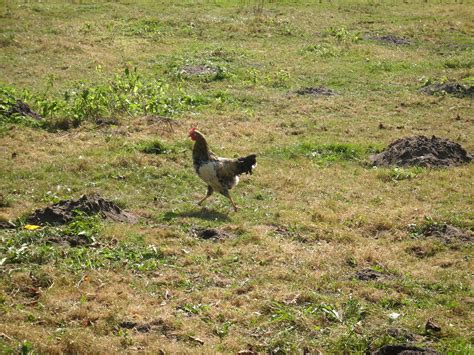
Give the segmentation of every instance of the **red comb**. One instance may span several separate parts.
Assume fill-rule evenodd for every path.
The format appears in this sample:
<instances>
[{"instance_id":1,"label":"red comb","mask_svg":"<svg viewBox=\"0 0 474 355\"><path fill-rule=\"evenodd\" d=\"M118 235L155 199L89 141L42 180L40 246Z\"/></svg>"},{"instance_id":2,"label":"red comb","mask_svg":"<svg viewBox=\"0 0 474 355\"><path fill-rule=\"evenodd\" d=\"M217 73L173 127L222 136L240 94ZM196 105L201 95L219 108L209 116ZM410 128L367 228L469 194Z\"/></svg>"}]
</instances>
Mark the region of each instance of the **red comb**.
<instances>
[{"instance_id":1,"label":"red comb","mask_svg":"<svg viewBox=\"0 0 474 355\"><path fill-rule=\"evenodd\" d=\"M194 133L192 132L196 131L196 127L192 127L189 131L189 134Z\"/></svg>"}]
</instances>

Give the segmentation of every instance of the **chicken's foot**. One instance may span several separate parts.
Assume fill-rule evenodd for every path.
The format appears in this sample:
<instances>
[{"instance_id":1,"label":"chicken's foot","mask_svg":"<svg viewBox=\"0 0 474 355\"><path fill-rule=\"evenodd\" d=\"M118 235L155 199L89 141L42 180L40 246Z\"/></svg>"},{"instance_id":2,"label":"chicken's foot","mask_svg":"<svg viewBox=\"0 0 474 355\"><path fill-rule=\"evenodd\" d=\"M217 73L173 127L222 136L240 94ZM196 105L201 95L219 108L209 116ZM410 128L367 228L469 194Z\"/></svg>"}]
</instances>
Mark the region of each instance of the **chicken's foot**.
<instances>
[{"instance_id":1,"label":"chicken's foot","mask_svg":"<svg viewBox=\"0 0 474 355\"><path fill-rule=\"evenodd\" d=\"M235 203L232 198L230 194L228 192L226 196L227 197L228 197L233 207L235 212L237 212L239 208Z\"/></svg>"}]
</instances>

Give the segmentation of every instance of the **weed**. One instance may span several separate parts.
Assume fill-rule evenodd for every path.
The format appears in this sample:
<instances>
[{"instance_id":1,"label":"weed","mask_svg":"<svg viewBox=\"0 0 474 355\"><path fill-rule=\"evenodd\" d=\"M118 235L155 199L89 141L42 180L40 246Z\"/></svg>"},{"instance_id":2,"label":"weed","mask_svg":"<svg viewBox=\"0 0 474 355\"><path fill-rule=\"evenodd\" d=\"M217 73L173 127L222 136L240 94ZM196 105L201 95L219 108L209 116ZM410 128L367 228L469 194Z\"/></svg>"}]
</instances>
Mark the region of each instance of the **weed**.
<instances>
[{"instance_id":1,"label":"weed","mask_svg":"<svg viewBox=\"0 0 474 355\"><path fill-rule=\"evenodd\" d=\"M15 34L13 33L2 33L0 36L0 47L7 47L13 45L17 45L18 43L18 42L15 38Z\"/></svg>"},{"instance_id":2,"label":"weed","mask_svg":"<svg viewBox=\"0 0 474 355\"><path fill-rule=\"evenodd\" d=\"M232 322L227 321L222 324L223 325L217 326L214 330L214 332L218 337L223 338L227 336L232 325Z\"/></svg>"},{"instance_id":3,"label":"weed","mask_svg":"<svg viewBox=\"0 0 474 355\"><path fill-rule=\"evenodd\" d=\"M6 86L0 85L0 125L5 124L19 124L32 127L40 127L41 123L26 113L26 110L19 110L17 106L20 96L22 99L29 96L28 92L19 93L13 88Z\"/></svg>"},{"instance_id":4,"label":"weed","mask_svg":"<svg viewBox=\"0 0 474 355\"><path fill-rule=\"evenodd\" d=\"M306 308L305 312L309 314L320 314L324 316L328 321L334 322L338 322L342 323L343 319L341 313L334 306L324 303L323 303L316 305L312 305Z\"/></svg>"},{"instance_id":5,"label":"weed","mask_svg":"<svg viewBox=\"0 0 474 355\"><path fill-rule=\"evenodd\" d=\"M360 301L352 297L352 294L344 305L343 308L343 313L344 321L350 323L356 323L361 320L364 319L367 314L367 308L360 303Z\"/></svg>"},{"instance_id":6,"label":"weed","mask_svg":"<svg viewBox=\"0 0 474 355\"><path fill-rule=\"evenodd\" d=\"M29 341L25 340L21 343L21 344L19 348L19 353L23 355L33 354L36 352L33 350L33 346Z\"/></svg>"},{"instance_id":7,"label":"weed","mask_svg":"<svg viewBox=\"0 0 474 355\"><path fill-rule=\"evenodd\" d=\"M90 217L78 214L72 222L62 227L44 227L35 231L21 231L11 236L2 237L3 242L0 248L0 260L4 259L3 264L43 264L51 262L59 266L74 271L89 269L126 267L135 271L144 272L155 270L164 260L164 256L160 250L153 245L149 245L137 240L133 242L120 242L117 246L102 245L100 236L102 229L97 216ZM53 244L62 241L66 242L73 236L80 237L82 241L78 246L64 250ZM92 248L88 245L94 245L102 247Z\"/></svg>"},{"instance_id":8,"label":"weed","mask_svg":"<svg viewBox=\"0 0 474 355\"><path fill-rule=\"evenodd\" d=\"M343 55L343 51L340 49L330 45L322 44L317 44L315 45L307 45L303 47L300 51L301 55L302 54L308 53L316 55L322 58L329 58L338 57L342 55Z\"/></svg>"},{"instance_id":9,"label":"weed","mask_svg":"<svg viewBox=\"0 0 474 355\"><path fill-rule=\"evenodd\" d=\"M177 308L189 314L192 314L197 315L209 310L210 308L210 306L209 305L201 304L197 304L185 303Z\"/></svg>"},{"instance_id":10,"label":"weed","mask_svg":"<svg viewBox=\"0 0 474 355\"><path fill-rule=\"evenodd\" d=\"M328 346L331 352L338 353L365 353L369 347L370 341L366 336L358 334L354 332L350 332L350 333L342 335L331 341Z\"/></svg>"},{"instance_id":11,"label":"weed","mask_svg":"<svg viewBox=\"0 0 474 355\"><path fill-rule=\"evenodd\" d=\"M296 316L290 307L287 306L283 304L275 302L271 306L271 318L273 322L294 324L296 320Z\"/></svg>"},{"instance_id":12,"label":"weed","mask_svg":"<svg viewBox=\"0 0 474 355\"><path fill-rule=\"evenodd\" d=\"M143 79L136 68L132 70L126 67L122 74L117 74L109 84L101 84L93 86L82 83L77 87L65 91L62 99L52 99L43 94L31 97L42 116L51 119L43 124L47 127L62 127L77 126L82 122L88 120L94 121L100 118L123 114L132 116L149 114L164 115L172 115L184 110L201 105L207 104L208 100L202 96L187 94L180 87L173 89L166 83L157 79L149 80ZM23 122L32 122L23 116L9 113L16 101L14 97L15 91L7 87L1 87L0 95L2 99L0 103L0 122L6 122L17 123L19 119ZM216 80L220 80L226 76L224 68L216 73ZM60 122L56 121L58 117L67 117L71 123L67 123L64 119ZM41 126L38 122L35 126Z\"/></svg>"},{"instance_id":13,"label":"weed","mask_svg":"<svg viewBox=\"0 0 474 355\"><path fill-rule=\"evenodd\" d=\"M150 19L143 19L131 22L126 24L123 29L123 34L127 36L134 36L155 39L161 38L165 34L163 30L164 27L159 21Z\"/></svg>"},{"instance_id":14,"label":"weed","mask_svg":"<svg viewBox=\"0 0 474 355\"><path fill-rule=\"evenodd\" d=\"M434 226L435 228L439 225L443 225L438 223L429 216L425 216L423 222L418 224L414 223L408 225L408 228L412 237L417 237L424 234L426 230L432 229Z\"/></svg>"},{"instance_id":15,"label":"weed","mask_svg":"<svg viewBox=\"0 0 474 355\"><path fill-rule=\"evenodd\" d=\"M330 27L330 28L326 30L326 33L331 36L335 38L338 42L346 44L349 43L355 43L361 40L361 38L358 34L348 31L346 27Z\"/></svg>"},{"instance_id":16,"label":"weed","mask_svg":"<svg viewBox=\"0 0 474 355\"><path fill-rule=\"evenodd\" d=\"M386 181L394 181L394 182L406 180L411 180L417 177L425 171L425 169L421 167L403 168L396 167L389 169L381 169L377 175L381 180Z\"/></svg>"},{"instance_id":17,"label":"weed","mask_svg":"<svg viewBox=\"0 0 474 355\"><path fill-rule=\"evenodd\" d=\"M269 76L267 76L266 81L267 81L269 86L278 88L281 87L285 88L288 87L291 78L290 74L287 70L281 69L279 71Z\"/></svg>"},{"instance_id":18,"label":"weed","mask_svg":"<svg viewBox=\"0 0 474 355\"><path fill-rule=\"evenodd\" d=\"M149 141L141 143L138 146L139 150L144 153L149 154L166 154L170 152L171 148L166 145L162 142L158 140L152 140L154 141Z\"/></svg>"},{"instance_id":19,"label":"weed","mask_svg":"<svg viewBox=\"0 0 474 355\"><path fill-rule=\"evenodd\" d=\"M76 210L76 216L73 221L66 225L62 232L66 235L79 236L86 238L87 242L90 243L95 242L95 237L100 234L101 228L98 216L88 216L81 212Z\"/></svg>"}]
</instances>

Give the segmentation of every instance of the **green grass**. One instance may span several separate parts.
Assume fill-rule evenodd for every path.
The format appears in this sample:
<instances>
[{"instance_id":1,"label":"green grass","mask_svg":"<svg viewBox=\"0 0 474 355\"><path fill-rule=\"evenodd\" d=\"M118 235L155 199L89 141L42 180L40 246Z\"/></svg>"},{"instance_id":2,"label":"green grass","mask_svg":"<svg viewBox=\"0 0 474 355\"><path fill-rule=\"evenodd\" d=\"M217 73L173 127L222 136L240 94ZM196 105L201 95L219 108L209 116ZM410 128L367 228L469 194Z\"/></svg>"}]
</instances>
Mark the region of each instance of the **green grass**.
<instances>
[{"instance_id":1,"label":"green grass","mask_svg":"<svg viewBox=\"0 0 474 355\"><path fill-rule=\"evenodd\" d=\"M305 157L315 161L320 164L347 161L366 161L369 155L377 153L378 149L370 145L366 147L354 144L339 143L323 144L315 144L308 142L304 143L300 143L289 147L280 148L275 151L276 155L290 159L294 159L298 157ZM274 152L270 152L271 155Z\"/></svg>"},{"instance_id":2,"label":"green grass","mask_svg":"<svg viewBox=\"0 0 474 355\"><path fill-rule=\"evenodd\" d=\"M469 153L474 151L470 98L421 94L418 89L429 83L451 80L473 85L472 37L474 8L470 2L231 1L215 2L94 2L85 4L8 2L0 6L0 141L0 220L18 221L18 229L0 229L0 352L11 353L202 352L236 353L250 348L260 352L366 353L386 344L411 342L445 353L472 353L472 242L447 243L424 236L424 230L448 223L466 231L473 231L472 165L447 169L405 168L372 168L366 160L396 139L412 135L441 136L460 143ZM215 194L201 208L195 204L207 190L193 170L188 129L194 125L204 132L214 153L231 158L256 152L259 165L252 176L243 176L232 194L241 210L234 214L226 198ZM35 209L88 193L98 193L141 217L136 225L121 224L81 215L65 226L46 226L34 231L24 229L25 217ZM228 236L218 241L195 238L192 229L222 228ZM297 89L323 86L335 92L334 96L296 95ZM40 120L11 111L19 99L44 119ZM118 326L125 321L159 325L146 333ZM379 280L358 280L356 273L369 268L385 275ZM399 46L374 39L389 34L411 41ZM439 333L427 333L423 327L430 317L443 328ZM67 241L83 241L74 246Z\"/></svg>"}]
</instances>

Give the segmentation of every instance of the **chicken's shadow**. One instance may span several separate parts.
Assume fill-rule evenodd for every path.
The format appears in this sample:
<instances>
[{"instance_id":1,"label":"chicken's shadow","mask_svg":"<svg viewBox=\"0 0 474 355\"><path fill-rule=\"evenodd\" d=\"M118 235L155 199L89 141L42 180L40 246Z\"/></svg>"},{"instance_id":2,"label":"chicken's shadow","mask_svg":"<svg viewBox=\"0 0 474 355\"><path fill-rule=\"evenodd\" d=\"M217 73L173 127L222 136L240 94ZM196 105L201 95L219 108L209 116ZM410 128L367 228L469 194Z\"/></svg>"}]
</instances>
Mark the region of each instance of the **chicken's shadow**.
<instances>
[{"instance_id":1,"label":"chicken's shadow","mask_svg":"<svg viewBox=\"0 0 474 355\"><path fill-rule=\"evenodd\" d=\"M196 218L212 221L218 220L221 221L229 221L231 220L228 215L211 209L203 208L200 210L196 210L180 212L166 212L164 216L164 220L171 220L177 218L191 217Z\"/></svg>"}]
</instances>

